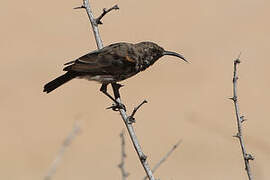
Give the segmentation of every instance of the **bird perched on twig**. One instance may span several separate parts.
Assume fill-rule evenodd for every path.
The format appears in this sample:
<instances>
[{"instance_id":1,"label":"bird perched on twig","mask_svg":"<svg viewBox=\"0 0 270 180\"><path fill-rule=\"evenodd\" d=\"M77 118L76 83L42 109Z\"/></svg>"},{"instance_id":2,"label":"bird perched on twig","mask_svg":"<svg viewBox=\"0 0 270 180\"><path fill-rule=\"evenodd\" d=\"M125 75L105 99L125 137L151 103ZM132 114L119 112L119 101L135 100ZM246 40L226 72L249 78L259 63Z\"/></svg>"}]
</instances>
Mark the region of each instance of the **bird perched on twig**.
<instances>
[{"instance_id":1,"label":"bird perched on twig","mask_svg":"<svg viewBox=\"0 0 270 180\"><path fill-rule=\"evenodd\" d=\"M94 51L87 54L73 61L63 64L67 66L63 70L68 72L63 75L46 84L43 91L49 93L65 83L75 78L83 78L89 80L96 81L102 83L100 90L108 96L107 89L107 85L111 83L115 83L126 79L146 69L150 66L154 64L158 59L165 55L175 56L187 62L187 60L181 55L175 52L167 51L153 42L142 42L135 44L122 42L109 45L99 50Z\"/></svg>"}]
</instances>

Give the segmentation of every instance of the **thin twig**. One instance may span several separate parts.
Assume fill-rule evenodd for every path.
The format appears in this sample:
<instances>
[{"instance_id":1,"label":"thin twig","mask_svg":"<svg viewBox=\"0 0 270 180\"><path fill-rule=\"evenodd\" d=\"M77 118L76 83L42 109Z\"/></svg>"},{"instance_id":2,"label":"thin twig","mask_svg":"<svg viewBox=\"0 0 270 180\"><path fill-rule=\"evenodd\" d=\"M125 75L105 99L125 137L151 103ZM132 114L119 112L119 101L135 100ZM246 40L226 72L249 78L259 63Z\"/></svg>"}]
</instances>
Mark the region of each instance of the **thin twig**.
<instances>
[{"instance_id":1,"label":"thin twig","mask_svg":"<svg viewBox=\"0 0 270 180\"><path fill-rule=\"evenodd\" d=\"M125 150L125 143L124 130L120 133L121 143L121 161L119 165L117 166L120 168L122 177L122 180L126 180L129 175L129 174L130 173L126 172L125 167L125 159L127 156Z\"/></svg>"},{"instance_id":2,"label":"thin twig","mask_svg":"<svg viewBox=\"0 0 270 180\"><path fill-rule=\"evenodd\" d=\"M68 135L65 140L64 140L62 145L54 160L51 165L47 174L45 175L44 180L51 180L53 175L54 175L59 164L65 152L68 148L76 136L80 131L80 128L77 122L75 122L73 126L72 130Z\"/></svg>"},{"instance_id":3,"label":"thin twig","mask_svg":"<svg viewBox=\"0 0 270 180\"><path fill-rule=\"evenodd\" d=\"M128 122L131 123L135 123L135 118L134 117L136 113L143 104L148 103L145 99L143 102L136 107L134 109L132 113L128 118Z\"/></svg>"},{"instance_id":4,"label":"thin twig","mask_svg":"<svg viewBox=\"0 0 270 180\"><path fill-rule=\"evenodd\" d=\"M98 28L98 24L97 24L92 12L89 1L87 0L83 0L83 5L81 7L85 9L88 15L90 22L92 26L92 28L96 42L98 49L102 49L103 48L103 44L101 39L100 36L99 30Z\"/></svg>"},{"instance_id":5,"label":"thin twig","mask_svg":"<svg viewBox=\"0 0 270 180\"><path fill-rule=\"evenodd\" d=\"M99 24L103 24L101 20L106 14L113 10L119 10L119 9L118 5L114 5L114 6L108 9L108 11L105 7L103 10L103 13L97 18L96 19L96 23Z\"/></svg>"},{"instance_id":6,"label":"thin twig","mask_svg":"<svg viewBox=\"0 0 270 180\"><path fill-rule=\"evenodd\" d=\"M254 160L253 156L250 154L248 154L246 150L242 133L242 124L244 121L244 116L240 116L239 109L237 91L237 87L238 75L237 68L240 63L240 57L238 57L234 62L234 66L233 85L233 97L229 99L233 100L235 108L235 112L237 121L238 131L236 135L233 136L237 138L238 138L240 143L241 148L246 170L249 180L252 180L252 175L249 162L250 160Z\"/></svg>"},{"instance_id":7,"label":"thin twig","mask_svg":"<svg viewBox=\"0 0 270 180\"><path fill-rule=\"evenodd\" d=\"M175 151L182 141L183 140L179 140L170 150L171 151L168 151L162 159L156 164L152 170L153 173L166 161L171 154ZM147 176L146 176L142 179L145 180L147 179Z\"/></svg>"},{"instance_id":8,"label":"thin twig","mask_svg":"<svg viewBox=\"0 0 270 180\"><path fill-rule=\"evenodd\" d=\"M150 180L155 180L155 179L151 170L146 160L146 157L143 153L134 130L132 124L128 123L128 116L126 112L123 108L120 108L119 111L124 122L127 128L131 139L135 149L139 157L141 163L149 179ZM85 8L92 26L93 31L98 49L99 49L103 48L103 44L99 33L98 26L91 10L90 5L88 0L83 0L83 6L81 7ZM119 90L120 86L115 85L117 84L112 84L113 89L116 101L120 104L122 104L121 102Z\"/></svg>"}]
</instances>

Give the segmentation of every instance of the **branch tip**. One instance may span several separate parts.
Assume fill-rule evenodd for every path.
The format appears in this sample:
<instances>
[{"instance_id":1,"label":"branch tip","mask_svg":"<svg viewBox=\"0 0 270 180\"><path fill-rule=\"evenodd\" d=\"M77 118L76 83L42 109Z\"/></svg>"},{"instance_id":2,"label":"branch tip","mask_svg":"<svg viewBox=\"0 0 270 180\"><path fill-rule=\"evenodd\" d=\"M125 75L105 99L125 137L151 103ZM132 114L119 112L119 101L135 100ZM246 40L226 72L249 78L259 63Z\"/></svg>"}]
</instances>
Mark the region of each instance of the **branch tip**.
<instances>
[{"instance_id":1,"label":"branch tip","mask_svg":"<svg viewBox=\"0 0 270 180\"><path fill-rule=\"evenodd\" d=\"M179 140L173 147L173 149L175 149L179 146L182 141L183 140Z\"/></svg>"},{"instance_id":2,"label":"branch tip","mask_svg":"<svg viewBox=\"0 0 270 180\"><path fill-rule=\"evenodd\" d=\"M119 10L119 9L118 5L114 5L114 6L108 9L108 10L105 8L103 8L103 12L102 13L99 17L95 19L96 24L103 24L101 20L106 14L113 10Z\"/></svg>"},{"instance_id":3,"label":"branch tip","mask_svg":"<svg viewBox=\"0 0 270 180\"><path fill-rule=\"evenodd\" d=\"M72 8L75 9L85 9L87 8L83 5L78 7Z\"/></svg>"},{"instance_id":4,"label":"branch tip","mask_svg":"<svg viewBox=\"0 0 270 180\"><path fill-rule=\"evenodd\" d=\"M241 63L240 58L240 57L242 53L243 52L240 52L237 58L234 62L236 64L240 64Z\"/></svg>"}]
</instances>

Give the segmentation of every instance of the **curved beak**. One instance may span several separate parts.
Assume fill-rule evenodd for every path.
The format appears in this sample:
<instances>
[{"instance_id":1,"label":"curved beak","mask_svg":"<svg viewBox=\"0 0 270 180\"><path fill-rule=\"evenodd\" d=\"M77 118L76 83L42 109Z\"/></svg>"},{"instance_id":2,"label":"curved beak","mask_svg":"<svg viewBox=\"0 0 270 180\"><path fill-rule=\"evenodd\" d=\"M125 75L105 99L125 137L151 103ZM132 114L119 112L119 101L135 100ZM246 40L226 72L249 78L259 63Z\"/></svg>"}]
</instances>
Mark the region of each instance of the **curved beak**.
<instances>
[{"instance_id":1,"label":"curved beak","mask_svg":"<svg viewBox=\"0 0 270 180\"><path fill-rule=\"evenodd\" d=\"M179 58L185 61L186 62L188 62L183 56L175 52L169 51L164 51L163 54L163 56L166 55L174 56Z\"/></svg>"}]
</instances>

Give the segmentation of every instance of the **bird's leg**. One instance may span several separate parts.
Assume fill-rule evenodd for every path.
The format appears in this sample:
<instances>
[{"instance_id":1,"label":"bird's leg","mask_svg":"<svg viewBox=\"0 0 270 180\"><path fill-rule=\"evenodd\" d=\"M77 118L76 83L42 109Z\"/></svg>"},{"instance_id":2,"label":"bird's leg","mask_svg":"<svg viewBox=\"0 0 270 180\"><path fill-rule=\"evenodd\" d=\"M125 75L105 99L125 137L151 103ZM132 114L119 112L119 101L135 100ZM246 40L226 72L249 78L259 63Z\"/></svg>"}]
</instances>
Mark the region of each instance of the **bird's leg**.
<instances>
[{"instance_id":1,"label":"bird's leg","mask_svg":"<svg viewBox=\"0 0 270 180\"><path fill-rule=\"evenodd\" d=\"M116 83L111 83L115 98L115 99L120 98L120 95L119 90L122 86L123 88L123 85Z\"/></svg>"},{"instance_id":2,"label":"bird's leg","mask_svg":"<svg viewBox=\"0 0 270 180\"><path fill-rule=\"evenodd\" d=\"M103 83L100 89L101 92L103 93L112 100L116 103L117 103L115 99L107 92L107 86L108 84Z\"/></svg>"},{"instance_id":3,"label":"bird's leg","mask_svg":"<svg viewBox=\"0 0 270 180\"><path fill-rule=\"evenodd\" d=\"M107 92L107 88L108 84L104 83L103 83L100 89L101 92L103 93L112 100L112 101L116 104L112 106L107 109L111 109L109 108L113 109L115 111L119 110L117 109L122 109L126 110L124 105L119 103L120 102L115 101L117 100L115 99Z\"/></svg>"},{"instance_id":4,"label":"bird's leg","mask_svg":"<svg viewBox=\"0 0 270 180\"><path fill-rule=\"evenodd\" d=\"M111 83L113 91L115 97L115 101L116 100L121 97L120 96L119 90L122 86L123 88L123 85L115 83ZM117 101L115 102L117 102L116 106L117 105L119 109L124 109L126 112L126 108L124 104L120 103Z\"/></svg>"}]
</instances>

